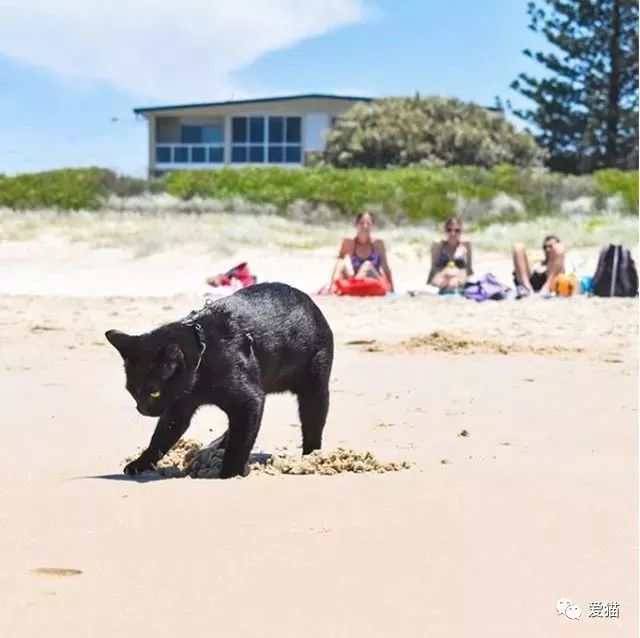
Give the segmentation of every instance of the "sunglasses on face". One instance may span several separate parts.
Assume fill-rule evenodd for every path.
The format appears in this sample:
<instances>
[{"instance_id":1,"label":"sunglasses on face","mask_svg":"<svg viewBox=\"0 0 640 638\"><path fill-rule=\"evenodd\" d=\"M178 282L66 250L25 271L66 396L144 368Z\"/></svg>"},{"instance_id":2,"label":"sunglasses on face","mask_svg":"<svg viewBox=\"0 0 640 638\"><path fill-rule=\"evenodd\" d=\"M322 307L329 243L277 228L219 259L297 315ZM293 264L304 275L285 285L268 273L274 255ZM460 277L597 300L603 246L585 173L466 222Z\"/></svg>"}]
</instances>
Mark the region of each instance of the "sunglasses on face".
<instances>
[{"instance_id":1,"label":"sunglasses on face","mask_svg":"<svg viewBox=\"0 0 640 638\"><path fill-rule=\"evenodd\" d=\"M461 230L460 228L447 228L446 231L448 233L460 234Z\"/></svg>"},{"instance_id":2,"label":"sunglasses on face","mask_svg":"<svg viewBox=\"0 0 640 638\"><path fill-rule=\"evenodd\" d=\"M547 244L543 245L543 251L548 251L552 249L553 248L553 244Z\"/></svg>"}]
</instances>

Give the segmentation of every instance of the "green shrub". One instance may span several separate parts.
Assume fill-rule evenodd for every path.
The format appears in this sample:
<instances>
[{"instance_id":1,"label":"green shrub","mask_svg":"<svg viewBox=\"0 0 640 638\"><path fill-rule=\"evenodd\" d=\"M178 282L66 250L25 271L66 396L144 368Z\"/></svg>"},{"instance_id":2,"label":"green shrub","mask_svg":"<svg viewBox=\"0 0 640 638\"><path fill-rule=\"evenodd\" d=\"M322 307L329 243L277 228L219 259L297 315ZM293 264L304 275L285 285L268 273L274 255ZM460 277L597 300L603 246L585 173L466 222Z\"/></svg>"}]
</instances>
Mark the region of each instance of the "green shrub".
<instances>
[{"instance_id":1,"label":"green shrub","mask_svg":"<svg viewBox=\"0 0 640 638\"><path fill-rule=\"evenodd\" d=\"M48 208L69 209L67 210L83 208L92 209L98 208L102 197L108 193L104 182L105 170L96 168L86 169L65 169L29 174L21 174L14 177L6 177L0 180L0 205L16 209Z\"/></svg>"},{"instance_id":2,"label":"green shrub","mask_svg":"<svg viewBox=\"0 0 640 638\"><path fill-rule=\"evenodd\" d=\"M528 132L518 131L501 113L455 99L436 97L382 98L369 103L357 103L338 120L328 135L323 160L329 164L345 168L363 167L370 168L386 168L392 166L446 166L473 165L487 168L507 163L526 167L540 165L546 154Z\"/></svg>"},{"instance_id":3,"label":"green shrub","mask_svg":"<svg viewBox=\"0 0 640 638\"><path fill-rule=\"evenodd\" d=\"M149 185L146 179L130 177L117 174L108 170L102 170L102 185L106 192L121 197L126 197L139 195L149 190Z\"/></svg>"},{"instance_id":4,"label":"green shrub","mask_svg":"<svg viewBox=\"0 0 640 638\"><path fill-rule=\"evenodd\" d=\"M154 180L152 184L143 179L119 175L110 170L98 168L80 168L55 170L37 173L21 174L12 177L0 176L0 205L16 209L53 208L62 210L91 209L98 209L106 196L112 195L127 197L147 192L151 186L154 192L160 192L164 187L160 180Z\"/></svg>"},{"instance_id":5,"label":"green shrub","mask_svg":"<svg viewBox=\"0 0 640 638\"><path fill-rule=\"evenodd\" d=\"M638 198L638 172L626 173L616 170L600 171L593 176L567 176L538 169L519 168L511 165L499 165L489 169L473 166L441 167L415 167L384 169L341 169L325 166L314 168L288 169L273 167L226 168L208 171L179 171L151 181L122 177L103 169L68 169L9 177L0 175L0 205L16 209L42 208L71 209L98 209L108 195L136 195L143 192L166 192L183 200L199 197L228 201L239 199L255 204L270 204L284 215L293 202L305 201L314 204L324 204L347 216L369 207L394 220L444 219L456 209L456 198L487 203L501 192L522 203L527 216L558 214L562 203L580 197L620 195L628 212L637 214ZM480 216L497 214L506 220L509 213L489 212L490 206L479 206Z\"/></svg>"},{"instance_id":6,"label":"green shrub","mask_svg":"<svg viewBox=\"0 0 640 638\"><path fill-rule=\"evenodd\" d=\"M502 192L522 202L528 215L556 214L562 201L585 195L594 195L596 191L591 177L569 177L537 169L526 169L505 165L499 165L489 170L478 167L462 167L371 169L338 169L331 167L296 169L246 167L242 169L229 168L213 171L188 171L172 173L166 177L166 192L182 199L198 197L226 200L240 198L249 202L273 204L284 214L289 205L299 200L326 204L344 214L350 214L368 207L378 210L395 219L419 220L426 218L442 220L454 211L456 196L486 202Z\"/></svg>"},{"instance_id":7,"label":"green shrub","mask_svg":"<svg viewBox=\"0 0 640 638\"><path fill-rule=\"evenodd\" d=\"M639 176L638 171L623 172L617 169L606 169L594 172L593 177L600 196L620 195L624 202L631 212L637 213L639 202L639 186L638 182Z\"/></svg>"}]
</instances>

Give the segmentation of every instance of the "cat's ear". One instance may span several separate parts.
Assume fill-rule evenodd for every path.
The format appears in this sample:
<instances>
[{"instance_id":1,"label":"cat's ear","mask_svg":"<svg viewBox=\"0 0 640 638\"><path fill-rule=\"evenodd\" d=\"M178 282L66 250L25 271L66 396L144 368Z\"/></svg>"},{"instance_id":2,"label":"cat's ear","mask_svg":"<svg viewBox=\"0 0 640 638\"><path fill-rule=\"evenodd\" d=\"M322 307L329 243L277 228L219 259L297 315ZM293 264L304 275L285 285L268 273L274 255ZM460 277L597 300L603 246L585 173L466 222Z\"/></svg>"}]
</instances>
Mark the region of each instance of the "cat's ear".
<instances>
[{"instance_id":1,"label":"cat's ear","mask_svg":"<svg viewBox=\"0 0 640 638\"><path fill-rule=\"evenodd\" d=\"M126 359L130 356L134 349L136 338L126 334L117 330L110 330L105 333L105 336L110 343L116 348L123 358Z\"/></svg>"},{"instance_id":2,"label":"cat's ear","mask_svg":"<svg viewBox=\"0 0 640 638\"><path fill-rule=\"evenodd\" d=\"M165 357L161 367L160 374L163 380L168 380L183 363L184 365L184 354L180 346L174 343L170 343L165 350Z\"/></svg>"}]
</instances>

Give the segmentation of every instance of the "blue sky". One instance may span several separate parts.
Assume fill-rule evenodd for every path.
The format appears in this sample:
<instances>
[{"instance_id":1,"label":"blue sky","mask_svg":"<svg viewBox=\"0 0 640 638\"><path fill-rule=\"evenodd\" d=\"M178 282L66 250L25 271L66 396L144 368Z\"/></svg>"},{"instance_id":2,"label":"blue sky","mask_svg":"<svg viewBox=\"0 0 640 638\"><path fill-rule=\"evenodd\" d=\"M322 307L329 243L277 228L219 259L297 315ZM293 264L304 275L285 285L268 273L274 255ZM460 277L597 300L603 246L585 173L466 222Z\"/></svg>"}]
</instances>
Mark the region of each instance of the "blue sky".
<instances>
[{"instance_id":1,"label":"blue sky","mask_svg":"<svg viewBox=\"0 0 640 638\"><path fill-rule=\"evenodd\" d=\"M11 174L59 167L99 165L129 174L143 175L146 168L146 123L133 117L132 107L309 92L358 94L375 96L420 94L452 96L490 106L497 94L521 105L523 101L507 87L521 70L537 70L520 52L526 47L537 48L543 43L527 29L526 0L375 0L193 0L183 0L178 5L157 10L148 0L113 0L109 3L69 0L0 0L0 159L0 172Z\"/></svg>"}]
</instances>

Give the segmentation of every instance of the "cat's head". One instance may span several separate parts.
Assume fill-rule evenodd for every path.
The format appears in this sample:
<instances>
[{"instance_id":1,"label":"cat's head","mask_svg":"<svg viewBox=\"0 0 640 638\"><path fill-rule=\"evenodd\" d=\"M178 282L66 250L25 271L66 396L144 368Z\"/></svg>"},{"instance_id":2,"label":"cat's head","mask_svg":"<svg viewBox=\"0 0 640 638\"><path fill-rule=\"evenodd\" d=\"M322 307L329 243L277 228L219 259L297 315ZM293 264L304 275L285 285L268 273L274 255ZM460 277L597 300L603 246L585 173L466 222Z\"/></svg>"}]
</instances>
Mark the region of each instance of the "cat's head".
<instances>
[{"instance_id":1,"label":"cat's head","mask_svg":"<svg viewBox=\"0 0 640 638\"><path fill-rule=\"evenodd\" d=\"M145 416L161 416L175 400L190 390L190 376L183 350L178 344L156 339L150 335L132 336L116 330L110 330L105 333L106 338L118 351L124 360L126 377L126 388L135 400L138 411Z\"/></svg>"}]
</instances>

